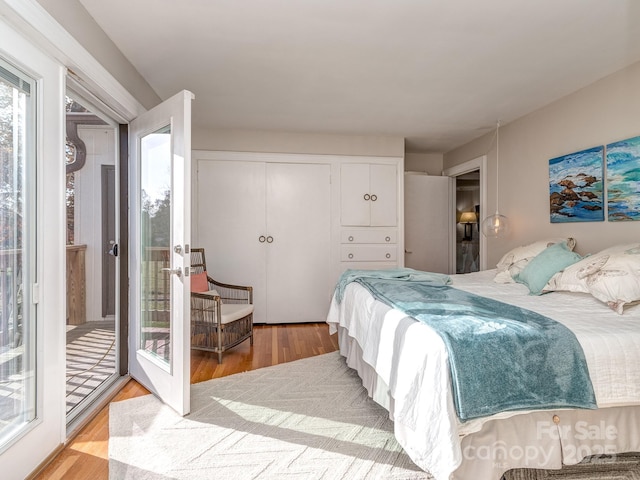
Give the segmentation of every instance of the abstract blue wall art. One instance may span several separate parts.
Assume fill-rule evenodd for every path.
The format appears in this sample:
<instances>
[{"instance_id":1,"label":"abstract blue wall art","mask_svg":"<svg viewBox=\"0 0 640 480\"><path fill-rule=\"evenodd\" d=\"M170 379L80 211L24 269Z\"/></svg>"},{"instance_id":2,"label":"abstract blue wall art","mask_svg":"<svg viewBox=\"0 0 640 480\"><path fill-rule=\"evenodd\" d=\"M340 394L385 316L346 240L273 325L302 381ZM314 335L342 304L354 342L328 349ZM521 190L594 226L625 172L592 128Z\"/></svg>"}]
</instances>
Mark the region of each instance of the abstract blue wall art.
<instances>
[{"instance_id":1,"label":"abstract blue wall art","mask_svg":"<svg viewBox=\"0 0 640 480\"><path fill-rule=\"evenodd\" d=\"M606 146L607 169L607 187L608 221L621 221L640 220L640 136L610 144Z\"/></svg>"},{"instance_id":2,"label":"abstract blue wall art","mask_svg":"<svg viewBox=\"0 0 640 480\"><path fill-rule=\"evenodd\" d=\"M549 160L550 217L552 223L604 221L603 192L604 146L599 146Z\"/></svg>"}]
</instances>

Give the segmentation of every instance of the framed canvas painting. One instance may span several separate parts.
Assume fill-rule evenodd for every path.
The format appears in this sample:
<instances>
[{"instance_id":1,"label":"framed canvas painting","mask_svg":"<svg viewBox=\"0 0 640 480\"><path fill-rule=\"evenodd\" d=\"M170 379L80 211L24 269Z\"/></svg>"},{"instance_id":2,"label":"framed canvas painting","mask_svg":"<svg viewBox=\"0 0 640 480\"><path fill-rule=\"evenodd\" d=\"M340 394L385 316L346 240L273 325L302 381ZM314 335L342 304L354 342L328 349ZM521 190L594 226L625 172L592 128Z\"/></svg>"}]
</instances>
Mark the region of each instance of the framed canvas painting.
<instances>
[{"instance_id":1,"label":"framed canvas painting","mask_svg":"<svg viewBox=\"0 0 640 480\"><path fill-rule=\"evenodd\" d=\"M640 136L607 145L606 150L607 174L607 193L608 221L627 221L640 220Z\"/></svg>"},{"instance_id":2,"label":"framed canvas painting","mask_svg":"<svg viewBox=\"0 0 640 480\"><path fill-rule=\"evenodd\" d=\"M555 158L549 160L550 223L604 221L603 192L604 146L600 146Z\"/></svg>"}]
</instances>

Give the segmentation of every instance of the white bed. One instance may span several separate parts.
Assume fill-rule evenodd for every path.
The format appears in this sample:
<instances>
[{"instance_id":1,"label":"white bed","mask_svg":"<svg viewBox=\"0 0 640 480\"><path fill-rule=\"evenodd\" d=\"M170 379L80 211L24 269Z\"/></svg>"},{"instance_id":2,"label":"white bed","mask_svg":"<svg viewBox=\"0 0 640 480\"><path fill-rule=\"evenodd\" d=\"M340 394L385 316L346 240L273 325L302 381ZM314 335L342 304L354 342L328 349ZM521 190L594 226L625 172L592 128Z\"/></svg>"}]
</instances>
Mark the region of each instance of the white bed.
<instances>
[{"instance_id":1,"label":"white bed","mask_svg":"<svg viewBox=\"0 0 640 480\"><path fill-rule=\"evenodd\" d=\"M446 349L440 336L429 327L374 299L366 289L357 283L348 283L341 303L333 299L327 319L331 333L338 332L340 349L350 367L357 370L372 398L388 409L395 426L395 436L414 462L437 479L498 480L505 471L514 468L560 468L564 464L575 464L583 458L595 454L640 451L640 306L627 307L623 315L618 315L590 295L583 293L555 292L540 296L531 296L526 286L517 283L498 284L493 281L496 270L453 276L453 287L523 307L559 321L574 332L584 351L598 406L598 410L568 409L506 412L461 423L457 417L452 397Z\"/></svg>"}]
</instances>

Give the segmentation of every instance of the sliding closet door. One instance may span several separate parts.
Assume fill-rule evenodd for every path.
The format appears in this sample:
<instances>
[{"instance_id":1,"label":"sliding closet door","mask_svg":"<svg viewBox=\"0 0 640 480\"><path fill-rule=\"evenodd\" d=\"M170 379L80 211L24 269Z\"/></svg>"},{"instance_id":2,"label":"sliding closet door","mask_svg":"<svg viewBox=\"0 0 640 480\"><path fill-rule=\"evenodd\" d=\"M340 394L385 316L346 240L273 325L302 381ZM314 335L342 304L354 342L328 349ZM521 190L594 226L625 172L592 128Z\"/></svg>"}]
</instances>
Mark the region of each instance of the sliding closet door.
<instances>
[{"instance_id":1,"label":"sliding closet door","mask_svg":"<svg viewBox=\"0 0 640 480\"><path fill-rule=\"evenodd\" d=\"M330 234L331 230L330 217L331 194L330 185L330 164L304 164L270 163L267 167L267 224L270 242L267 246L267 275L268 297L267 310L270 323L316 322L325 320L331 291Z\"/></svg>"},{"instance_id":2,"label":"sliding closet door","mask_svg":"<svg viewBox=\"0 0 640 480\"><path fill-rule=\"evenodd\" d=\"M268 323L320 322L325 320L332 289L330 236L331 190L329 164L272 162L233 160L201 160L197 164L197 246L205 247L208 270L211 276L223 282L252 286L254 293L254 323Z\"/></svg>"},{"instance_id":3,"label":"sliding closet door","mask_svg":"<svg viewBox=\"0 0 640 480\"><path fill-rule=\"evenodd\" d=\"M193 246L205 248L207 267L210 276L222 282L240 285L252 285L254 290L254 323L266 323L266 301L267 295L265 262L267 234L265 216L265 163L261 162L227 161L223 160L209 161L199 160L197 167L197 218L196 223L198 244Z\"/></svg>"}]
</instances>

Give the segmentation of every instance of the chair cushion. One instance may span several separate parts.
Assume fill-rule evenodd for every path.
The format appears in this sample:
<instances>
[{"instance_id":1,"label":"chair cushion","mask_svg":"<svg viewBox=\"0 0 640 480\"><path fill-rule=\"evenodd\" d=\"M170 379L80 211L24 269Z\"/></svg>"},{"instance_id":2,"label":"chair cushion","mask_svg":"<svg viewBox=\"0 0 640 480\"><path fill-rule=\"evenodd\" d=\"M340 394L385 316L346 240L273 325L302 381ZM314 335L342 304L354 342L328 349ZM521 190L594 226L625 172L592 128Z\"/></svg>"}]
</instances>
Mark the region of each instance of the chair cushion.
<instances>
[{"instance_id":1,"label":"chair cushion","mask_svg":"<svg viewBox=\"0 0 640 480\"><path fill-rule=\"evenodd\" d=\"M207 273L205 270L204 272L191 275L191 291L194 292L201 293L209 291L209 287L207 277Z\"/></svg>"},{"instance_id":2,"label":"chair cushion","mask_svg":"<svg viewBox=\"0 0 640 480\"><path fill-rule=\"evenodd\" d=\"M224 324L229 323L242 318L252 313L254 309L254 304L221 304L221 322Z\"/></svg>"},{"instance_id":3,"label":"chair cushion","mask_svg":"<svg viewBox=\"0 0 640 480\"><path fill-rule=\"evenodd\" d=\"M219 293L215 290L207 290L209 291L198 292L196 293L204 294L202 295L215 296L219 296Z\"/></svg>"}]
</instances>

